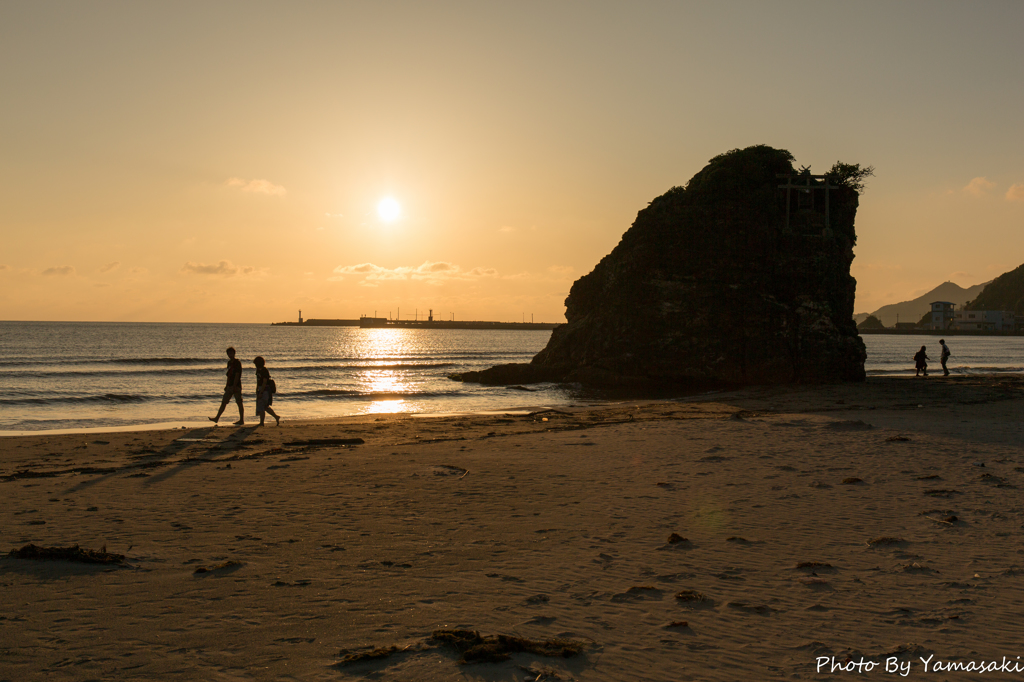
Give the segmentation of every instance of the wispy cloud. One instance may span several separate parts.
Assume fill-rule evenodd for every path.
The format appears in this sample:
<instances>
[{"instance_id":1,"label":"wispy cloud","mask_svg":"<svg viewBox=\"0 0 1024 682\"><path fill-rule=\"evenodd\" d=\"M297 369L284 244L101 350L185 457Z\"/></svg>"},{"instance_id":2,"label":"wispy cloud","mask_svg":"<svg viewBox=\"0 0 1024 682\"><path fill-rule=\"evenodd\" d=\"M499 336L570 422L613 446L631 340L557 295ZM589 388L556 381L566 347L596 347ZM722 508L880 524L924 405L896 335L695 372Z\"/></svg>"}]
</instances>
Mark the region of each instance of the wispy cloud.
<instances>
[{"instance_id":1,"label":"wispy cloud","mask_svg":"<svg viewBox=\"0 0 1024 682\"><path fill-rule=\"evenodd\" d=\"M566 279L572 278L575 268L571 266L549 266L547 270L559 278Z\"/></svg>"},{"instance_id":2,"label":"wispy cloud","mask_svg":"<svg viewBox=\"0 0 1024 682\"><path fill-rule=\"evenodd\" d=\"M235 177L231 177L226 182L226 186L239 189L246 192L265 194L275 196L284 196L287 192L286 188L264 179L258 179L246 180Z\"/></svg>"},{"instance_id":3,"label":"wispy cloud","mask_svg":"<svg viewBox=\"0 0 1024 682\"><path fill-rule=\"evenodd\" d=\"M401 266L390 269L370 263L335 267L333 275L329 279L333 281L343 280L347 278L360 278L365 285L374 286L381 281L404 280L420 281L425 283L438 285L448 281L467 281L498 277L498 271L492 268L477 267L464 271L460 266L447 262L432 262L428 261L418 266Z\"/></svg>"},{"instance_id":4,"label":"wispy cloud","mask_svg":"<svg viewBox=\"0 0 1024 682\"><path fill-rule=\"evenodd\" d=\"M1006 193L1005 198L1010 201L1024 201L1024 183L1017 183L1010 186Z\"/></svg>"},{"instance_id":5,"label":"wispy cloud","mask_svg":"<svg viewBox=\"0 0 1024 682\"><path fill-rule=\"evenodd\" d=\"M9 269L9 266L5 264L0 264L0 271L4 271Z\"/></svg>"},{"instance_id":6,"label":"wispy cloud","mask_svg":"<svg viewBox=\"0 0 1024 682\"><path fill-rule=\"evenodd\" d=\"M903 266L899 264L883 263L855 263L851 265L851 271L870 272L894 272L903 270Z\"/></svg>"},{"instance_id":7,"label":"wispy cloud","mask_svg":"<svg viewBox=\"0 0 1024 682\"><path fill-rule=\"evenodd\" d=\"M517 231L515 227L509 226L502 226L498 228L498 231L502 233L512 233Z\"/></svg>"},{"instance_id":8,"label":"wispy cloud","mask_svg":"<svg viewBox=\"0 0 1024 682\"><path fill-rule=\"evenodd\" d=\"M75 274L75 267L65 265L65 266L50 267L42 271L43 276L69 276Z\"/></svg>"},{"instance_id":9,"label":"wispy cloud","mask_svg":"<svg viewBox=\"0 0 1024 682\"><path fill-rule=\"evenodd\" d=\"M115 261L108 263L103 266L99 268L99 272L104 273L112 271L118 268L122 264L118 261Z\"/></svg>"},{"instance_id":10,"label":"wispy cloud","mask_svg":"<svg viewBox=\"0 0 1024 682\"><path fill-rule=\"evenodd\" d=\"M215 264L211 264L187 262L179 271L184 274L229 277L239 275L249 275L257 272L255 268L251 266L236 266L230 261L226 260L222 260Z\"/></svg>"},{"instance_id":11,"label":"wispy cloud","mask_svg":"<svg viewBox=\"0 0 1024 682\"><path fill-rule=\"evenodd\" d=\"M995 187L995 183L984 177L974 177L963 189L966 193L976 197L982 197L988 195L992 188Z\"/></svg>"}]
</instances>

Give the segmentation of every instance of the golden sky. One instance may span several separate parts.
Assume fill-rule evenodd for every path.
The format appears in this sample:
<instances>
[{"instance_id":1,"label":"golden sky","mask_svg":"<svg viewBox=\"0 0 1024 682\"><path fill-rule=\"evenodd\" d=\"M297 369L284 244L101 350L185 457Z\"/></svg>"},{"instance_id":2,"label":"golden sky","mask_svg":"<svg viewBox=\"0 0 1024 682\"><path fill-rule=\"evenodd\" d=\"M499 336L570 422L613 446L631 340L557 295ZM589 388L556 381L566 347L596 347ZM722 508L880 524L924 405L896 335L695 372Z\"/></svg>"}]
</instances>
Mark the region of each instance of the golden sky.
<instances>
[{"instance_id":1,"label":"golden sky","mask_svg":"<svg viewBox=\"0 0 1024 682\"><path fill-rule=\"evenodd\" d=\"M0 1L0 319L267 322L306 317L409 316L432 309L438 318L562 321L568 288L609 252L649 200L686 181L716 154L757 143L783 148L820 174L838 160L875 166L857 218L858 313L915 297L947 280L970 287L1024 263L1024 3L916 1L516 2L59 2Z\"/></svg>"}]
</instances>

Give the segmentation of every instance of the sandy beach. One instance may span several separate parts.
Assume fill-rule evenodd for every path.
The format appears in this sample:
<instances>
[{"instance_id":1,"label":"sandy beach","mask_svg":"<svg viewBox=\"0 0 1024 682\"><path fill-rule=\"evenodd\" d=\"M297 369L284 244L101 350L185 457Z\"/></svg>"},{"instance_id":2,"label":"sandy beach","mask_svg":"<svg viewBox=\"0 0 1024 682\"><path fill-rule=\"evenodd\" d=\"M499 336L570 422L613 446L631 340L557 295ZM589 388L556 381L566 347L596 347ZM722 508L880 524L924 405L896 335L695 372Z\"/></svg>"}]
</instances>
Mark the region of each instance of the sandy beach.
<instances>
[{"instance_id":1,"label":"sandy beach","mask_svg":"<svg viewBox=\"0 0 1024 682\"><path fill-rule=\"evenodd\" d=\"M1024 376L871 378L864 384L739 390L678 401L633 402L508 414L437 417L373 416L328 422L290 422L282 399L283 426L25 436L0 438L0 553L35 546L80 548L125 557L119 563L95 564L4 556L0 561L0 680L637 680L846 679L853 675L967 680L971 672L944 672L950 663L989 667L982 679L1024 679L1024 645L1017 619L1024 608L1024 547L1020 498L1024 477ZM581 649L572 657L520 651L498 661L460 663L462 652L438 631L474 630L483 638L504 635Z\"/></svg>"}]
</instances>

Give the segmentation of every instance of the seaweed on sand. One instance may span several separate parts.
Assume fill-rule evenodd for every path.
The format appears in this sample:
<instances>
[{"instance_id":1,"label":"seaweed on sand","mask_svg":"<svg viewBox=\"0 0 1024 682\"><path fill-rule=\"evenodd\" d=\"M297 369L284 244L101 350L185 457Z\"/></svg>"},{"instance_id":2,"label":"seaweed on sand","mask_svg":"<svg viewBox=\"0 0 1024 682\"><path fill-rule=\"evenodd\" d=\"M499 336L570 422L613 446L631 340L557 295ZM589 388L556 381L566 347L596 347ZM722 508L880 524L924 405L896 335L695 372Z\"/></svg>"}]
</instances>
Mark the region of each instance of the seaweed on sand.
<instances>
[{"instance_id":1,"label":"seaweed on sand","mask_svg":"<svg viewBox=\"0 0 1024 682\"><path fill-rule=\"evenodd\" d=\"M39 560L68 561L97 564L122 564L125 558L123 554L108 553L105 546L99 551L80 548L78 544L68 547L43 547L32 544L28 544L19 549L10 551L8 556L15 558Z\"/></svg>"},{"instance_id":2,"label":"seaweed on sand","mask_svg":"<svg viewBox=\"0 0 1024 682\"><path fill-rule=\"evenodd\" d=\"M586 649L586 644L570 640L554 639L539 641L509 635L483 636L475 631L452 629L442 629L432 632L432 639L453 645L461 655L460 664L503 661L509 659L511 654L523 652L544 656L568 658L577 655Z\"/></svg>"}]
</instances>

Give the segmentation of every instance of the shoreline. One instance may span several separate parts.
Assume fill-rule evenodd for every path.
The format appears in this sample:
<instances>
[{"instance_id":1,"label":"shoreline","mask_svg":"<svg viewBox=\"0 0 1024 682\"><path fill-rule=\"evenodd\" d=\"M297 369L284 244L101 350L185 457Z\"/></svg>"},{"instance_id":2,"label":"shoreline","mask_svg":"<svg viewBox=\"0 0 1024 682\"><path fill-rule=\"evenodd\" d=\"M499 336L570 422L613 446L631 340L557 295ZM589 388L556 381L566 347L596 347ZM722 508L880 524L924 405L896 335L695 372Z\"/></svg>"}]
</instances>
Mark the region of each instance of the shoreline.
<instances>
[{"instance_id":1,"label":"shoreline","mask_svg":"<svg viewBox=\"0 0 1024 682\"><path fill-rule=\"evenodd\" d=\"M240 427L235 425L224 417L218 425L208 421L175 421L115 426L106 426L35 430L0 430L0 443L5 438L54 436L93 435L108 433L125 433L163 431L174 432L185 430L212 428L227 429L232 428L278 428L268 419L263 427L258 427L258 417L253 417ZM333 426L382 417L428 419L451 417L463 418L477 416L525 416L539 411L554 410L571 406L567 405L550 406L540 405L536 406L519 406L495 410L440 412L410 412L364 413L326 417L282 420L286 425L300 427ZM572 408L598 408L602 405L613 405L621 401L589 401L585 405L571 404Z\"/></svg>"},{"instance_id":2,"label":"shoreline","mask_svg":"<svg viewBox=\"0 0 1024 682\"><path fill-rule=\"evenodd\" d=\"M597 408L604 405L613 405L623 402L672 402L700 400L710 396L766 390L799 391L814 385L793 384L770 387L758 386L721 389L690 394L681 391L676 397L649 397L629 398L615 397L587 399L549 405L530 405L493 409L441 412L364 412L352 414L287 420L288 424L307 425L342 423L385 416L426 418L461 417L477 415L516 414L538 409L560 409ZM34 436L144 432L153 431L173 431L204 428L212 425L206 421L171 420L167 421L111 426L76 427L49 429L0 429L0 439ZM988 379L995 380L1007 377L1024 377L1024 371L991 371L975 373L954 372L948 377L943 377L939 371L933 371L926 379L941 382L960 381L971 382ZM889 380L924 379L909 373L914 369L906 369L874 374L868 373L865 383ZM234 427L227 420L235 408L233 404L229 406L218 428ZM244 426L249 427L259 422L254 415Z\"/></svg>"}]
</instances>

